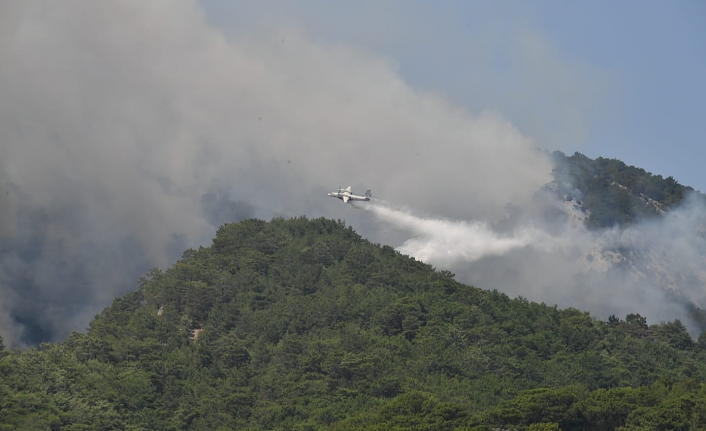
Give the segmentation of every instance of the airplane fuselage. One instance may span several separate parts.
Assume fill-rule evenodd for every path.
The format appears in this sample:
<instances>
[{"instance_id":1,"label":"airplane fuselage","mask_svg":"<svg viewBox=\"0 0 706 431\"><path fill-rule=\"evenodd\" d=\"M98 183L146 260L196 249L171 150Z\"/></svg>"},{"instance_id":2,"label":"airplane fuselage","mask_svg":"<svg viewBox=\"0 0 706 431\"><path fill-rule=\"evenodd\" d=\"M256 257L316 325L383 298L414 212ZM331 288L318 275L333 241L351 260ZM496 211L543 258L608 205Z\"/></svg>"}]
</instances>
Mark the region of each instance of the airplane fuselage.
<instances>
[{"instance_id":1,"label":"airplane fuselage","mask_svg":"<svg viewBox=\"0 0 706 431\"><path fill-rule=\"evenodd\" d=\"M345 203L349 201L369 201L371 197L370 195L370 191L366 192L366 195L362 196L353 194L351 192L350 187L346 189L340 189L336 192L332 192L328 193L328 196L333 197L340 199Z\"/></svg>"}]
</instances>

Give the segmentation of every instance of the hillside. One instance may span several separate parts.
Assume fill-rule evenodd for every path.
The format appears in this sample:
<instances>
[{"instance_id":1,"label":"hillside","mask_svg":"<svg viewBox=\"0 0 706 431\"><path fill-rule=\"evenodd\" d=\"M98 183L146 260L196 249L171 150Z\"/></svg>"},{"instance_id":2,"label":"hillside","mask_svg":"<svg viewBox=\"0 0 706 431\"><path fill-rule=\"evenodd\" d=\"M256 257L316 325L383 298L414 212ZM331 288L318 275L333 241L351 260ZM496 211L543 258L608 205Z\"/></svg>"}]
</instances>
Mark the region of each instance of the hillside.
<instances>
[{"instance_id":1,"label":"hillside","mask_svg":"<svg viewBox=\"0 0 706 431\"><path fill-rule=\"evenodd\" d=\"M134 292L116 300L93 320L86 334L74 333L61 344L43 344L37 349L0 352L0 430L174 430L283 429L388 430L552 429L577 430L699 429L706 420L706 335L694 342L680 321L649 325L638 313L602 322L577 309L562 309L460 284L449 274L400 254L390 247L371 244L339 221L298 219L252 220L221 226L210 247L186 251L180 261L166 271L151 270Z\"/></svg>"},{"instance_id":2,"label":"hillside","mask_svg":"<svg viewBox=\"0 0 706 431\"><path fill-rule=\"evenodd\" d=\"M554 182L560 194L568 200L574 200L588 214L586 225L591 228L611 227L615 225L624 226L643 219L658 216L682 203L689 193L694 192L693 188L682 185L672 177L663 178L659 175L654 175L641 168L630 166L619 160L600 157L592 159L578 152L571 156L567 156L561 152L557 151L551 154L555 167L553 171ZM706 197L702 194L698 193L701 198Z\"/></svg>"},{"instance_id":3,"label":"hillside","mask_svg":"<svg viewBox=\"0 0 706 431\"><path fill-rule=\"evenodd\" d=\"M569 157L558 151L551 154L554 161L553 181L544 189L564 200L562 217L567 218L573 226L588 228L594 234L595 246L580 255L578 260L583 262L588 275L602 274L613 275L620 279L621 287L632 286L639 292L648 292L651 286L663 290L668 301L680 304L689 311L690 324L702 329L706 328L706 289L706 196L690 187L679 184L672 176L664 178L616 159L599 158L591 159L578 152ZM593 279L592 284L600 284L600 280Z\"/></svg>"}]
</instances>

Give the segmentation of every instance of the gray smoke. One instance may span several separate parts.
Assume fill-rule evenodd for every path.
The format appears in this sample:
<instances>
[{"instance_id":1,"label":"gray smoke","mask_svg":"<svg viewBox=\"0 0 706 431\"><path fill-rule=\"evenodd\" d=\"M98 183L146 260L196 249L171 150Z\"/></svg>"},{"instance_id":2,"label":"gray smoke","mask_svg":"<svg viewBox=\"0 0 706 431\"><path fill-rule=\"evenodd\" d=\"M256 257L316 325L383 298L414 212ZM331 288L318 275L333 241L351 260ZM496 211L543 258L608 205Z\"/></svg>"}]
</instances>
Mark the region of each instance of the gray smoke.
<instances>
[{"instance_id":1,"label":"gray smoke","mask_svg":"<svg viewBox=\"0 0 706 431\"><path fill-rule=\"evenodd\" d=\"M473 116L437 94L410 89L389 60L344 46L315 43L296 31L283 31L264 38L243 37L229 39L207 22L197 3L193 0L97 2L85 0L31 1L0 1L0 150L0 332L8 345L60 339L72 330L82 330L93 315L117 296L134 288L136 279L152 266L167 267L188 246L207 245L219 224L252 216L261 217L306 215L344 218L366 236L381 241L392 237L369 217L324 196L328 190L343 185L387 196L422 213L471 220L501 218L506 204L528 205L533 192L549 180L550 160L534 150L534 144L496 112Z\"/></svg>"}]
</instances>

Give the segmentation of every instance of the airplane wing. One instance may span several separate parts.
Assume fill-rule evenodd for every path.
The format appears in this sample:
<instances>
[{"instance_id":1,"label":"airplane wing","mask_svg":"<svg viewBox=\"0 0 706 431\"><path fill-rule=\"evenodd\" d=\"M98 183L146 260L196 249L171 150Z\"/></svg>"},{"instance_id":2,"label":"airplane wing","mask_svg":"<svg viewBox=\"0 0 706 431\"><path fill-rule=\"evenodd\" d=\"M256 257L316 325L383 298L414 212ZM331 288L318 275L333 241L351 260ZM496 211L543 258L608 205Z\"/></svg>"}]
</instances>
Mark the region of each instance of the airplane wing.
<instances>
[{"instance_id":1,"label":"airplane wing","mask_svg":"<svg viewBox=\"0 0 706 431\"><path fill-rule=\"evenodd\" d=\"M352 193L352 188L353 187L349 186L345 189L346 192L351 193Z\"/></svg>"},{"instance_id":2,"label":"airplane wing","mask_svg":"<svg viewBox=\"0 0 706 431\"><path fill-rule=\"evenodd\" d=\"M349 196L343 196L342 200L343 200L344 203L347 203L349 199Z\"/></svg>"}]
</instances>

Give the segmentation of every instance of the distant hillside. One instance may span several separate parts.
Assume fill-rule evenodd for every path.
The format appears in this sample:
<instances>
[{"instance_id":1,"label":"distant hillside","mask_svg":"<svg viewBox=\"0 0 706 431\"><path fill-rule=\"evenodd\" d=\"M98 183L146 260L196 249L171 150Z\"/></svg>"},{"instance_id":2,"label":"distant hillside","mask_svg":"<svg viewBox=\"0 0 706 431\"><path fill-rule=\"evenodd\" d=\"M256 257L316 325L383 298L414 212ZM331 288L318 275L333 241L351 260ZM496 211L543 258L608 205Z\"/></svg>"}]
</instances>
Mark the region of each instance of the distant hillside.
<instances>
[{"instance_id":1,"label":"distant hillside","mask_svg":"<svg viewBox=\"0 0 706 431\"><path fill-rule=\"evenodd\" d=\"M594 231L596 240L595 247L578 255L578 260L584 264L586 276L594 276L591 282L594 286L602 281L595 274L618 277L621 287L634 287L634 291L648 293L651 286L664 289L667 300L682 304L689 313L691 323L706 329L706 220L705 216L706 196L690 187L679 184L672 176L664 178L615 159L598 158L594 160L579 153L569 157L558 151L551 154L554 160L553 179L544 189L564 200L560 217L574 225L582 225ZM619 227L618 231L601 232L601 229ZM640 220L652 222L640 224ZM677 207L684 210L677 213Z\"/></svg>"},{"instance_id":2,"label":"distant hillside","mask_svg":"<svg viewBox=\"0 0 706 431\"><path fill-rule=\"evenodd\" d=\"M152 270L134 292L116 300L92 321L87 334L74 333L61 344L44 344L38 349L0 352L0 430L228 430L232 429L323 430L488 430L496 428L525 430L696 429L706 424L706 335L694 342L680 321L649 325L638 313L602 322L581 311L547 306L460 284L447 272L439 272L388 247L369 243L340 221L301 218L268 222L250 220L221 227L211 247L185 251L183 258L167 271Z\"/></svg>"},{"instance_id":3,"label":"distant hillside","mask_svg":"<svg viewBox=\"0 0 706 431\"><path fill-rule=\"evenodd\" d=\"M592 228L611 227L615 225L623 226L638 220L657 216L680 204L693 188L679 184L672 176L665 178L659 175L654 175L640 168L629 166L620 160L603 158L591 159L577 152L571 157L557 151L552 154L555 165L553 173L556 185L567 200L577 200L587 213L586 225Z\"/></svg>"}]
</instances>

